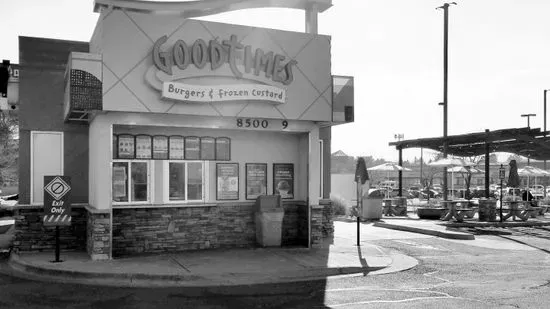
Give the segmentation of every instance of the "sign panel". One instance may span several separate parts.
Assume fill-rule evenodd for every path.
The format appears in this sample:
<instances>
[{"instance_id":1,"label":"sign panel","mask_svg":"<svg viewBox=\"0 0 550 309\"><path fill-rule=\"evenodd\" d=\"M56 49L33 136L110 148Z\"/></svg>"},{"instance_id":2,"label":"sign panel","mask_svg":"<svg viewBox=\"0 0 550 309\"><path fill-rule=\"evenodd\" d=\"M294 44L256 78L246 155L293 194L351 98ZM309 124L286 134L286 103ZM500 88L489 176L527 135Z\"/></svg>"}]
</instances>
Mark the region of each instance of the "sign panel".
<instances>
[{"instance_id":1,"label":"sign panel","mask_svg":"<svg viewBox=\"0 0 550 309\"><path fill-rule=\"evenodd\" d=\"M133 159L135 154L135 146L134 142L135 142L134 136L130 135L119 135L118 138L118 158L123 159Z\"/></svg>"},{"instance_id":2,"label":"sign panel","mask_svg":"<svg viewBox=\"0 0 550 309\"><path fill-rule=\"evenodd\" d=\"M239 200L239 163L217 163L216 168L217 187L216 200Z\"/></svg>"},{"instance_id":3,"label":"sign panel","mask_svg":"<svg viewBox=\"0 0 550 309\"><path fill-rule=\"evenodd\" d=\"M181 136L170 136L169 139L169 159L174 160L183 160L184 158L184 138Z\"/></svg>"},{"instance_id":4,"label":"sign panel","mask_svg":"<svg viewBox=\"0 0 550 309\"><path fill-rule=\"evenodd\" d=\"M254 85L250 84L234 85L215 85L211 86L195 85L186 84L174 82L163 82L162 98L182 101L203 102L207 103L211 102L243 100L253 100L266 101L278 104L286 103L286 90L281 88L267 85Z\"/></svg>"},{"instance_id":5,"label":"sign panel","mask_svg":"<svg viewBox=\"0 0 550 309\"><path fill-rule=\"evenodd\" d=\"M276 194L281 195L281 198L286 199L294 199L294 168L293 164L289 163L283 164L273 164L273 193Z\"/></svg>"},{"instance_id":6,"label":"sign panel","mask_svg":"<svg viewBox=\"0 0 550 309\"><path fill-rule=\"evenodd\" d=\"M137 135L135 139L136 147L136 158L141 159L151 159L152 157L152 137L147 135Z\"/></svg>"},{"instance_id":7,"label":"sign panel","mask_svg":"<svg viewBox=\"0 0 550 309\"><path fill-rule=\"evenodd\" d=\"M198 137L185 137L185 159L188 160L199 160L200 158L200 138Z\"/></svg>"},{"instance_id":8,"label":"sign panel","mask_svg":"<svg viewBox=\"0 0 550 309\"><path fill-rule=\"evenodd\" d=\"M71 180L69 176L44 176L44 183L46 184L44 187L44 209L43 226L58 226L71 225L71 200L70 202Z\"/></svg>"},{"instance_id":9,"label":"sign panel","mask_svg":"<svg viewBox=\"0 0 550 309\"><path fill-rule=\"evenodd\" d=\"M216 139L216 160L230 161L230 150L231 149L230 144L230 138L220 137Z\"/></svg>"},{"instance_id":10,"label":"sign panel","mask_svg":"<svg viewBox=\"0 0 550 309\"><path fill-rule=\"evenodd\" d=\"M201 157L201 160L215 160L215 139L211 137L201 137L201 149L200 153Z\"/></svg>"},{"instance_id":11,"label":"sign panel","mask_svg":"<svg viewBox=\"0 0 550 309\"><path fill-rule=\"evenodd\" d=\"M251 200L255 199L260 195L267 195L267 164L263 163L246 163L246 199Z\"/></svg>"},{"instance_id":12,"label":"sign panel","mask_svg":"<svg viewBox=\"0 0 550 309\"><path fill-rule=\"evenodd\" d=\"M168 159L168 137L166 136L154 136L153 139L153 159Z\"/></svg>"}]
</instances>

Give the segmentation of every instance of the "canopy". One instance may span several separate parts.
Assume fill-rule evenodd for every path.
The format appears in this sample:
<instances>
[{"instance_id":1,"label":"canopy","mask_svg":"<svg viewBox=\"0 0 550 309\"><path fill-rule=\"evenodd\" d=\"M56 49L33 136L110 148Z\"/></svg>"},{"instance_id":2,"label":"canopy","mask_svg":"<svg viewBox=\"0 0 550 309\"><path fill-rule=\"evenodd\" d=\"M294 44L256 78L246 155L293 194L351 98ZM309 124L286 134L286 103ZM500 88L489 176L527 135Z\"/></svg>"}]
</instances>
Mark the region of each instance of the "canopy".
<instances>
[{"instance_id":1,"label":"canopy","mask_svg":"<svg viewBox=\"0 0 550 309\"><path fill-rule=\"evenodd\" d=\"M367 168L367 170L372 171L411 171L411 169L403 167L395 163L388 162L373 167Z\"/></svg>"}]
</instances>

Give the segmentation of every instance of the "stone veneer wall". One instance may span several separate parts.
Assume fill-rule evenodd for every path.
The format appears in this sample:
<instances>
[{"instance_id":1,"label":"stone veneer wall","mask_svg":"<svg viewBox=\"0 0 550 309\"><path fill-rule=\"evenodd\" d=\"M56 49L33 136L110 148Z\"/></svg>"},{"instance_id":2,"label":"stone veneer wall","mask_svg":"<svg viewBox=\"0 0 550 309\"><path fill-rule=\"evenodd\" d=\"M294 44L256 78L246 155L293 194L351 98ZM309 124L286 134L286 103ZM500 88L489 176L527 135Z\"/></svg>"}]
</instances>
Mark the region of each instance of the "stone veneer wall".
<instances>
[{"instance_id":1,"label":"stone veneer wall","mask_svg":"<svg viewBox=\"0 0 550 309\"><path fill-rule=\"evenodd\" d=\"M110 239L111 225L109 212L100 212L93 209L88 210L87 222L88 228L86 236L87 245L86 246L86 251L93 260L104 260L110 258L111 243Z\"/></svg>"},{"instance_id":2,"label":"stone veneer wall","mask_svg":"<svg viewBox=\"0 0 550 309\"><path fill-rule=\"evenodd\" d=\"M44 227L42 220L44 215L42 206L18 206L15 210L14 218L15 220L15 228L13 246L14 252L41 251L51 251L55 250L55 227ZM71 211L72 221L70 226L60 226L60 247L62 251L86 251L86 243L87 213L85 207L73 206Z\"/></svg>"},{"instance_id":3,"label":"stone veneer wall","mask_svg":"<svg viewBox=\"0 0 550 309\"><path fill-rule=\"evenodd\" d=\"M322 246L323 236L322 229L323 231L323 214L324 206L319 206L315 205L311 207L311 240L310 238L312 248L318 248Z\"/></svg>"},{"instance_id":4,"label":"stone veneer wall","mask_svg":"<svg viewBox=\"0 0 550 309\"><path fill-rule=\"evenodd\" d=\"M256 239L253 203L242 204L203 205L199 206L176 207L122 208L113 209L113 257L139 253L164 252L216 248L243 247L255 247ZM307 218L302 218L305 212L300 210L306 207L293 203L284 203L285 215L283 219L283 230L282 241L283 245L307 244L307 236L305 243L303 234L307 235L307 223L304 230L303 220L307 222Z\"/></svg>"},{"instance_id":5,"label":"stone veneer wall","mask_svg":"<svg viewBox=\"0 0 550 309\"><path fill-rule=\"evenodd\" d=\"M325 238L332 236L334 232L333 211L332 203L330 199L321 199L323 200L319 200L320 206L323 206L322 225L322 236Z\"/></svg>"}]
</instances>

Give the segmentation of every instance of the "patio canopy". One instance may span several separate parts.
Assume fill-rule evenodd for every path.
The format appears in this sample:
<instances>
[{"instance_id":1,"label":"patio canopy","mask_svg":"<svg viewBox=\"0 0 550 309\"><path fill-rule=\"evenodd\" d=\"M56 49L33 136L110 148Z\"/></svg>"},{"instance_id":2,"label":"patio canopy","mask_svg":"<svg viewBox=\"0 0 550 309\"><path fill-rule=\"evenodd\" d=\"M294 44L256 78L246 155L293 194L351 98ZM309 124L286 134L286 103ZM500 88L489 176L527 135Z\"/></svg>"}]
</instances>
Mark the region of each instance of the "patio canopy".
<instances>
[{"instance_id":1,"label":"patio canopy","mask_svg":"<svg viewBox=\"0 0 550 309\"><path fill-rule=\"evenodd\" d=\"M504 129L492 131L487 130L484 132L447 136L447 138L439 137L397 141L388 143L390 146L394 146L399 150L410 148L426 148L442 152L445 139L448 143L448 149L447 153L454 156L467 157L481 155L494 152L508 152L527 157L531 159L540 160L550 160L550 135L547 130L547 136L540 129L526 128L518 128Z\"/></svg>"}]
</instances>

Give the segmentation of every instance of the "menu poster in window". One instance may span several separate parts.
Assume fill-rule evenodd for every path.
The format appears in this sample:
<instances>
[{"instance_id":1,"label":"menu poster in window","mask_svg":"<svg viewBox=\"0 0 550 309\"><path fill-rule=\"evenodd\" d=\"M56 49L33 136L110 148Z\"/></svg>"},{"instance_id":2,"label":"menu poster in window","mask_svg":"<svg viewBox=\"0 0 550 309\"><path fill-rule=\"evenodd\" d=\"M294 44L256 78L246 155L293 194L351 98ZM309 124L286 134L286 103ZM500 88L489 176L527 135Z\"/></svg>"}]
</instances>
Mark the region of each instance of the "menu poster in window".
<instances>
[{"instance_id":1,"label":"menu poster in window","mask_svg":"<svg viewBox=\"0 0 550 309\"><path fill-rule=\"evenodd\" d=\"M184 158L184 140L182 136L170 136L169 139L169 159L178 160L183 160Z\"/></svg>"},{"instance_id":2,"label":"menu poster in window","mask_svg":"<svg viewBox=\"0 0 550 309\"><path fill-rule=\"evenodd\" d=\"M230 138L221 137L220 138L216 138L216 160L229 161L230 159Z\"/></svg>"},{"instance_id":3,"label":"menu poster in window","mask_svg":"<svg viewBox=\"0 0 550 309\"><path fill-rule=\"evenodd\" d=\"M168 137L166 136L154 136L153 139L153 159L168 159Z\"/></svg>"},{"instance_id":4,"label":"menu poster in window","mask_svg":"<svg viewBox=\"0 0 550 309\"><path fill-rule=\"evenodd\" d=\"M274 194L282 195L281 196L282 199L294 199L294 164L273 164L273 188Z\"/></svg>"},{"instance_id":5,"label":"menu poster in window","mask_svg":"<svg viewBox=\"0 0 550 309\"><path fill-rule=\"evenodd\" d=\"M204 160L215 160L215 139L211 137L201 137L201 159Z\"/></svg>"},{"instance_id":6,"label":"menu poster in window","mask_svg":"<svg viewBox=\"0 0 550 309\"><path fill-rule=\"evenodd\" d=\"M260 195L267 195L267 164L263 163L246 163L246 199L250 200L255 199Z\"/></svg>"},{"instance_id":7,"label":"menu poster in window","mask_svg":"<svg viewBox=\"0 0 550 309\"><path fill-rule=\"evenodd\" d=\"M124 166L113 166L113 176L112 174L113 182L113 197L116 198L126 197L126 167Z\"/></svg>"},{"instance_id":8,"label":"menu poster in window","mask_svg":"<svg viewBox=\"0 0 550 309\"><path fill-rule=\"evenodd\" d=\"M216 200L239 200L239 167L238 163L218 163L216 166L217 189Z\"/></svg>"},{"instance_id":9,"label":"menu poster in window","mask_svg":"<svg viewBox=\"0 0 550 309\"><path fill-rule=\"evenodd\" d=\"M139 135L137 136L136 137L136 158L141 159L151 159L152 155L151 138L151 136L143 135Z\"/></svg>"},{"instance_id":10,"label":"menu poster in window","mask_svg":"<svg viewBox=\"0 0 550 309\"><path fill-rule=\"evenodd\" d=\"M186 137L185 140L185 159L188 160L199 160L200 158L200 138L198 137Z\"/></svg>"},{"instance_id":11,"label":"menu poster in window","mask_svg":"<svg viewBox=\"0 0 550 309\"><path fill-rule=\"evenodd\" d=\"M118 138L118 158L123 159L133 159L135 154L135 151L134 136L130 135L119 135Z\"/></svg>"}]
</instances>

